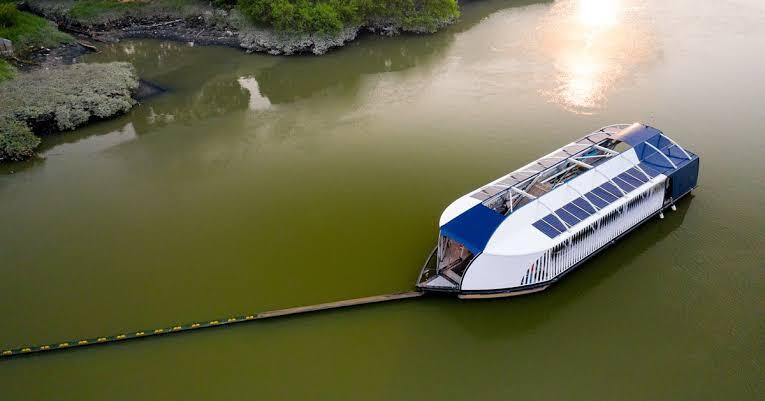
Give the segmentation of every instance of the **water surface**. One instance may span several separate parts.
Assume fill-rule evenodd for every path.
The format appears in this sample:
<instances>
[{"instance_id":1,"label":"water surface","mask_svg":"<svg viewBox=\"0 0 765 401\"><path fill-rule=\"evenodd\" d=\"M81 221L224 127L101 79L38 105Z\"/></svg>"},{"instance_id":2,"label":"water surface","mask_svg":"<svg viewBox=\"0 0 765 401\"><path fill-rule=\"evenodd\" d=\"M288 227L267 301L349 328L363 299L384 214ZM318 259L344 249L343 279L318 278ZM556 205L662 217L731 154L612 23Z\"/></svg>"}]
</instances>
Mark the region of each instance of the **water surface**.
<instances>
[{"instance_id":1,"label":"water surface","mask_svg":"<svg viewBox=\"0 0 765 401\"><path fill-rule=\"evenodd\" d=\"M125 116L44 140L45 159L0 167L0 345L17 346L93 336L410 289L436 235L438 215L453 199L594 129L612 123L639 121L654 125L702 157L701 187L663 220L652 221L545 293L513 299L482 301L430 298L274 320L194 333L0 361L1 399L195 399L326 400L457 399L756 399L765 397L764 253L765 198L763 122L765 50L765 6L745 0L704 4L689 1L591 0L534 3L491 0L467 4L461 22L433 36L367 37L322 57L276 57L245 54L234 49L150 41L127 41L87 57L87 61L130 60L141 75L169 91L146 101Z\"/></svg>"}]
</instances>

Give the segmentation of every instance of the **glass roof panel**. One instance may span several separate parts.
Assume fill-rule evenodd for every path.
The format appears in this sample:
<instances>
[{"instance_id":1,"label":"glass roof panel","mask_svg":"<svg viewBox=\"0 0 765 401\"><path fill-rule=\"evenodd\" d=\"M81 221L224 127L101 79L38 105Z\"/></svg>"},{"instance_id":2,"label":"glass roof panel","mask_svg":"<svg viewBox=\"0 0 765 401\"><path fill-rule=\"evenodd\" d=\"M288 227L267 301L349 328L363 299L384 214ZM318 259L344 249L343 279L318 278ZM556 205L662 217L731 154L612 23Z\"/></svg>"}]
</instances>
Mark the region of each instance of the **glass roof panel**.
<instances>
[{"instance_id":1,"label":"glass roof panel","mask_svg":"<svg viewBox=\"0 0 765 401\"><path fill-rule=\"evenodd\" d=\"M536 162L545 168L548 168L553 166L566 159L548 158L544 158L539 160Z\"/></svg>"},{"instance_id":2,"label":"glass roof panel","mask_svg":"<svg viewBox=\"0 0 765 401\"><path fill-rule=\"evenodd\" d=\"M610 135L606 133L602 132L597 132L588 136L588 139L596 143L598 143L610 137Z\"/></svg>"},{"instance_id":3,"label":"glass roof panel","mask_svg":"<svg viewBox=\"0 0 765 401\"><path fill-rule=\"evenodd\" d=\"M588 143L586 144L573 144L565 146L562 150L564 152L571 156L572 156L591 146L592 145Z\"/></svg>"}]
</instances>

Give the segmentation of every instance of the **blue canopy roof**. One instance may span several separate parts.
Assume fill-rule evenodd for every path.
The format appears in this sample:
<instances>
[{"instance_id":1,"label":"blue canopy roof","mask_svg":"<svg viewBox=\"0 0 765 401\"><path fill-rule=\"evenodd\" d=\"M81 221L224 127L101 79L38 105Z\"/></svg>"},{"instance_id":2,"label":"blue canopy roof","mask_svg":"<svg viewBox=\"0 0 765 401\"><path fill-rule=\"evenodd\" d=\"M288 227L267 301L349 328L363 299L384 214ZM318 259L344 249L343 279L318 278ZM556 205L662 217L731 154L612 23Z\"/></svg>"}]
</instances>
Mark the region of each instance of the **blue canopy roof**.
<instances>
[{"instance_id":1,"label":"blue canopy roof","mask_svg":"<svg viewBox=\"0 0 765 401\"><path fill-rule=\"evenodd\" d=\"M611 138L624 142L634 147L639 144L662 133L660 130L649 126L638 123L635 123L611 136Z\"/></svg>"},{"instance_id":2,"label":"blue canopy roof","mask_svg":"<svg viewBox=\"0 0 765 401\"><path fill-rule=\"evenodd\" d=\"M646 139L645 141L633 146L637 156L641 163L647 165L663 174L668 174L678 169L691 161L698 156L686 150L687 155L678 147L673 145L671 141L660 133ZM646 145L648 144L653 145L653 147ZM660 153L655 150L659 149ZM689 160L688 156L692 157Z\"/></svg>"},{"instance_id":3,"label":"blue canopy roof","mask_svg":"<svg viewBox=\"0 0 765 401\"><path fill-rule=\"evenodd\" d=\"M441 228L441 233L449 238L462 244L474 254L477 254L483 251L489 239L500 224L504 221L505 217L482 204L478 204L450 221Z\"/></svg>"},{"instance_id":4,"label":"blue canopy roof","mask_svg":"<svg viewBox=\"0 0 765 401\"><path fill-rule=\"evenodd\" d=\"M646 165L663 174L667 174L686 164L696 157L690 152L685 152L675 145L658 129L639 123L635 123L611 136L611 138L627 143L633 147L642 165ZM651 144L653 147L646 145Z\"/></svg>"}]
</instances>

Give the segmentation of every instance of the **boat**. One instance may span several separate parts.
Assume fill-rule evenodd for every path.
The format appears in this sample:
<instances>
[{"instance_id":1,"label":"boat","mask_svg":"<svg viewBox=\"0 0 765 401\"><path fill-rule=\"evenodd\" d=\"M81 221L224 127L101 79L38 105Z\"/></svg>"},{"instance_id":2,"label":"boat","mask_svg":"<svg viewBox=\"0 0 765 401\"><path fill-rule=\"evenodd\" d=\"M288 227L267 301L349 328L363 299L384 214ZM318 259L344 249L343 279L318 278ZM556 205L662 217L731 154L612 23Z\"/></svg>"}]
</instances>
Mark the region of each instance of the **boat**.
<instances>
[{"instance_id":1,"label":"boat","mask_svg":"<svg viewBox=\"0 0 765 401\"><path fill-rule=\"evenodd\" d=\"M664 217L663 212L697 187L700 161L697 155L682 147L658 129L639 123L606 126L560 148L502 177L455 200L440 214L438 243L425 262L416 284L420 291L456 294L459 298L490 298L525 294L544 290L595 255L655 216Z\"/></svg>"}]
</instances>

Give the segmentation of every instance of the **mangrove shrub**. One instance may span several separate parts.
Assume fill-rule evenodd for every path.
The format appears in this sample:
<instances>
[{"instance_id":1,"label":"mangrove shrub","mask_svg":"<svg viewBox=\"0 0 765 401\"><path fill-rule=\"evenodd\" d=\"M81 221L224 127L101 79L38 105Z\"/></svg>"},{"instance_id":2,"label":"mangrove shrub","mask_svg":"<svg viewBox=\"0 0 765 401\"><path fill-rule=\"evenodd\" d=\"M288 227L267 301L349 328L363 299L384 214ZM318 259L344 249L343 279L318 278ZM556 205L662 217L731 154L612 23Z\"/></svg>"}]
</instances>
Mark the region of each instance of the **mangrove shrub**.
<instances>
[{"instance_id":1,"label":"mangrove shrub","mask_svg":"<svg viewBox=\"0 0 765 401\"><path fill-rule=\"evenodd\" d=\"M34 155L34 149L40 144L40 139L34 135L25 123L5 118L0 118L0 161L16 161L25 159Z\"/></svg>"},{"instance_id":2,"label":"mangrove shrub","mask_svg":"<svg viewBox=\"0 0 765 401\"><path fill-rule=\"evenodd\" d=\"M0 119L4 118L26 123L35 133L44 133L61 130L70 130L92 119L104 118L128 111L135 103L131 95L138 87L137 76L132 64L121 62L101 64L76 64L71 66L37 71L19 75L14 79L0 84Z\"/></svg>"}]
</instances>

